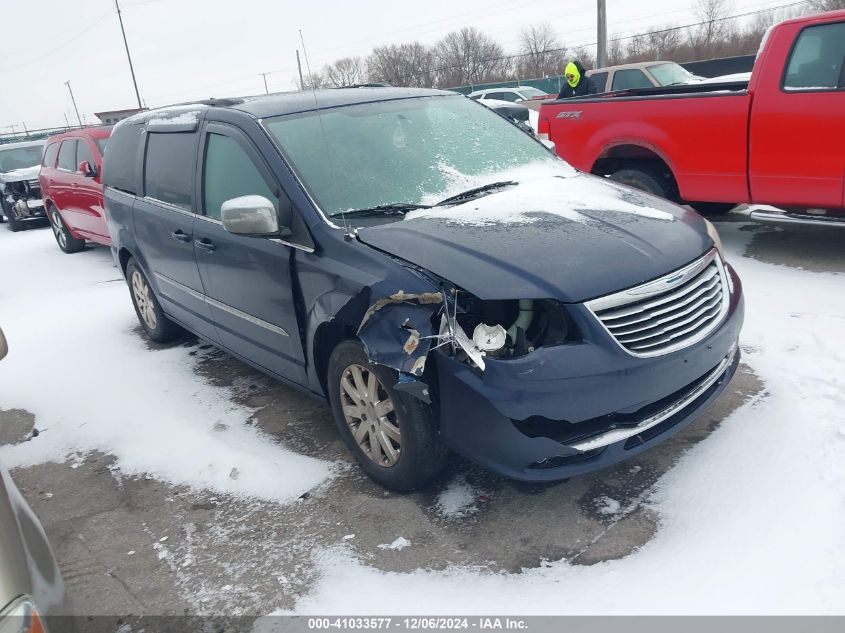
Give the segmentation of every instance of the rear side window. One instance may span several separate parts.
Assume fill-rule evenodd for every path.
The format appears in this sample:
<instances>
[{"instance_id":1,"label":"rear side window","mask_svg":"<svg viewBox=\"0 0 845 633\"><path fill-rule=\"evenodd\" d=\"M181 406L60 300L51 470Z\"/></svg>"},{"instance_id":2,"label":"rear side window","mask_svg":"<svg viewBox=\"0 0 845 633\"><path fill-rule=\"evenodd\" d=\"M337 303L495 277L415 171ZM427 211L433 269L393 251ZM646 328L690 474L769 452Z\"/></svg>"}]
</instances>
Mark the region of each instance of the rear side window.
<instances>
[{"instance_id":1,"label":"rear side window","mask_svg":"<svg viewBox=\"0 0 845 633\"><path fill-rule=\"evenodd\" d=\"M108 156L103 159L103 184L131 194L137 194L140 174L139 163L141 144L145 138L142 125L124 123L115 128L109 140L108 149Z\"/></svg>"},{"instance_id":2,"label":"rear side window","mask_svg":"<svg viewBox=\"0 0 845 633\"><path fill-rule=\"evenodd\" d=\"M57 142L51 144L46 148L42 163L43 166L48 167L55 167L56 160L58 153L59 147L59 143Z\"/></svg>"},{"instance_id":3,"label":"rear side window","mask_svg":"<svg viewBox=\"0 0 845 633\"><path fill-rule=\"evenodd\" d=\"M66 140L62 141L59 153L58 162L58 168L69 171L76 171L76 152L77 140L73 139L74 140Z\"/></svg>"},{"instance_id":4,"label":"rear side window","mask_svg":"<svg viewBox=\"0 0 845 633\"><path fill-rule=\"evenodd\" d=\"M144 189L145 195L160 201L175 205L188 210L192 210L192 193L195 162L195 133L148 133L144 172Z\"/></svg>"},{"instance_id":5,"label":"rear side window","mask_svg":"<svg viewBox=\"0 0 845 633\"><path fill-rule=\"evenodd\" d=\"M612 87L613 91L630 89L649 88L654 86L640 69L625 69L616 71L613 78L613 85Z\"/></svg>"},{"instance_id":6,"label":"rear side window","mask_svg":"<svg viewBox=\"0 0 845 633\"><path fill-rule=\"evenodd\" d=\"M92 167L96 167L96 162L92 152L87 143L82 140L78 142L76 164L77 169L80 164L84 161L87 161Z\"/></svg>"},{"instance_id":7,"label":"rear side window","mask_svg":"<svg viewBox=\"0 0 845 633\"><path fill-rule=\"evenodd\" d=\"M608 72L602 72L600 73L595 73L590 76L590 78L593 82L596 88L600 92L604 92L607 90L607 86Z\"/></svg>"},{"instance_id":8,"label":"rear side window","mask_svg":"<svg viewBox=\"0 0 845 633\"><path fill-rule=\"evenodd\" d=\"M260 172L249 156L235 140L227 136L209 133L206 151L203 184L205 212L208 217L219 219L222 204L229 199L247 195L257 195L269 198L278 209L277 201Z\"/></svg>"},{"instance_id":9,"label":"rear side window","mask_svg":"<svg viewBox=\"0 0 845 633\"><path fill-rule=\"evenodd\" d=\"M828 90L845 88L845 72L843 68L845 61L845 22L808 27L801 32L794 47L787 66L784 81L784 90Z\"/></svg>"}]
</instances>

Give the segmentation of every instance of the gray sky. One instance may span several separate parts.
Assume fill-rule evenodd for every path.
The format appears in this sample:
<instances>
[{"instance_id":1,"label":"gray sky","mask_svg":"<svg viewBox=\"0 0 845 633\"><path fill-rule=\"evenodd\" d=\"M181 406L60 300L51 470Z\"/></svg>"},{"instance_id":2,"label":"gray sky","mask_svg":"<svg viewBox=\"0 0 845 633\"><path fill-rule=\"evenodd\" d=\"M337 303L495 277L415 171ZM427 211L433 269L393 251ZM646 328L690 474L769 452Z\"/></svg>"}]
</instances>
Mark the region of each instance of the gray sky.
<instances>
[{"instance_id":1,"label":"gray sky","mask_svg":"<svg viewBox=\"0 0 845 633\"><path fill-rule=\"evenodd\" d=\"M367 55L374 46L413 40L431 44L451 30L473 25L499 40L508 52L516 52L520 28L545 21L554 26L568 47L595 42L595 3L591 0L420 0L411 3L392 0L358 0L350 3L325 0L276 1L248 0L122 0L122 11L142 99L151 107L192 99L262 93L265 87L259 73L273 71L267 78L271 91L290 90L296 75L295 49L301 48L298 29L302 30L313 70L342 56ZM70 80L80 112L91 123L95 111L134 107L136 102L113 0L2 0L2 56L0 62L0 133L25 123L29 129L63 124L65 115L73 124L75 117L65 82ZM685 24L695 21L692 10L696 0L608 0L609 33L622 35L670 24ZM788 0L732 0L735 13L785 4Z\"/></svg>"}]
</instances>

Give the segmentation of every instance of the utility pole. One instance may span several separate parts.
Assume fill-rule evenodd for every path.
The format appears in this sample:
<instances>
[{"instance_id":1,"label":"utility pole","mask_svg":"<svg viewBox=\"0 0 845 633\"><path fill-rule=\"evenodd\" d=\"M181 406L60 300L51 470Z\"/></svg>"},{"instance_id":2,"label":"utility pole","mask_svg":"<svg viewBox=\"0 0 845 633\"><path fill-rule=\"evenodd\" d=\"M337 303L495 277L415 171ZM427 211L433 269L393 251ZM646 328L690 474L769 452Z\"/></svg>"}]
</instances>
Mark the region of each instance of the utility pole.
<instances>
[{"instance_id":1,"label":"utility pole","mask_svg":"<svg viewBox=\"0 0 845 633\"><path fill-rule=\"evenodd\" d=\"M82 122L75 100L70 84L70 80L64 82L68 88L73 104L79 124L80 127L82 127Z\"/></svg>"},{"instance_id":2,"label":"utility pole","mask_svg":"<svg viewBox=\"0 0 845 633\"><path fill-rule=\"evenodd\" d=\"M607 64L607 25L606 0L597 0L597 47L596 68L604 68Z\"/></svg>"},{"instance_id":3,"label":"utility pole","mask_svg":"<svg viewBox=\"0 0 845 633\"><path fill-rule=\"evenodd\" d=\"M266 94L269 94L268 86L266 78L266 75L269 73L259 73L263 78L264 81L265 91Z\"/></svg>"},{"instance_id":4,"label":"utility pole","mask_svg":"<svg viewBox=\"0 0 845 633\"><path fill-rule=\"evenodd\" d=\"M130 53L124 27L122 20L121 11L119 5L118 0L115 0L115 4L118 16L122 34L130 69L130 71L139 109L143 108L138 88Z\"/></svg>"},{"instance_id":5,"label":"utility pole","mask_svg":"<svg viewBox=\"0 0 845 633\"><path fill-rule=\"evenodd\" d=\"M299 89L304 90L305 88L303 80L302 71L299 52L297 48L296 54L299 76Z\"/></svg>"}]
</instances>

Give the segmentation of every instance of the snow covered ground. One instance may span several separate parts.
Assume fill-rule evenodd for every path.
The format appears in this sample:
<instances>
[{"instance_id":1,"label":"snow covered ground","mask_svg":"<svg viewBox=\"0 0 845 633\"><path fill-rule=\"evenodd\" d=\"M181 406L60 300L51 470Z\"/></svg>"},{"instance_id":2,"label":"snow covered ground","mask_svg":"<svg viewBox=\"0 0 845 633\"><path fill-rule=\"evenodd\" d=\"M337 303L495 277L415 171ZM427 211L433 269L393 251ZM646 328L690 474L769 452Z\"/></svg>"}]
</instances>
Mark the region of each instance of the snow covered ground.
<instances>
[{"instance_id":1,"label":"snow covered ground","mask_svg":"<svg viewBox=\"0 0 845 633\"><path fill-rule=\"evenodd\" d=\"M183 347L152 351L135 329L138 322L125 284L118 269L113 266L109 250L101 247L76 255L62 254L48 230L30 230L15 234L0 229L0 323L10 344L10 355L0 363L0 408L22 408L35 414L41 434L36 441L0 447L0 462L9 468L65 459L69 455L97 450L114 455L121 474L148 474L164 481L233 494L282 501L293 499L332 477L333 465L285 450L247 424L254 411L232 402L231 393L198 380L193 370L201 359Z\"/></svg>"},{"instance_id":2,"label":"snow covered ground","mask_svg":"<svg viewBox=\"0 0 845 633\"><path fill-rule=\"evenodd\" d=\"M743 255L754 233L743 222L726 222L719 225L730 260L742 276L746 298L746 323L741 342L745 360L765 384L764 391L734 412L719 428L689 451L660 480L646 502L660 520L656 535L627 557L586 566L556 560L517 573L491 572L475 566L434 571L421 561L413 572L382 571L348 544L362 540L360 531L336 545L319 548L311 561L318 579L295 601L295 613L604 614L641 613L678 614L729 614L845 613L845 296L842 275L770 264ZM0 460L6 467L22 467L96 451L114 455L116 474L151 476L161 481L246 499L251 497L283 505L304 492L329 486L341 469L334 463L294 453L247 423L255 411L235 401L232 390L215 386L195 374L201 353L196 346L155 349L143 342L125 285L105 248L68 256L59 252L48 229L13 233L0 229L0 322L10 341L10 356L0 363L0 409L19 408L34 412L41 435L34 441L0 447ZM480 491L460 473L433 499L434 512L446 523L478 518ZM396 557L418 556L424 545L412 534L398 530L372 548ZM619 499L600 495L596 512L608 516L623 510ZM532 517L513 516L513 530ZM273 612L281 604L262 604L263 613ZM173 537L157 549L175 547Z\"/></svg>"},{"instance_id":3,"label":"snow covered ground","mask_svg":"<svg viewBox=\"0 0 845 633\"><path fill-rule=\"evenodd\" d=\"M845 614L845 294L845 279L841 274L808 272L759 262L742 256L752 233L742 232L740 223L720 224L723 241L745 285L747 316L741 341L745 360L765 382L766 393L737 410L707 440L697 445L660 481L650 501L662 522L656 537L629 557L588 566L573 566L562 560L515 575L457 568L443 572L383 573L339 551L328 551L317 561L322 567L321 581L311 594L298 601L296 612L502 614Z\"/></svg>"}]
</instances>

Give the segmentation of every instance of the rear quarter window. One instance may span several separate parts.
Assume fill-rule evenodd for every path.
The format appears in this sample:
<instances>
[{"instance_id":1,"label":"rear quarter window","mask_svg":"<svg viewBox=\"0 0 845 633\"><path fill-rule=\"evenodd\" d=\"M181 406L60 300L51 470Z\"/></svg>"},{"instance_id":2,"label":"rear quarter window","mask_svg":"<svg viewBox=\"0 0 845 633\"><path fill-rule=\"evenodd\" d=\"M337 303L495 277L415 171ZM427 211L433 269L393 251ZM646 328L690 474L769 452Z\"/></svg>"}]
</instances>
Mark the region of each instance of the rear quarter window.
<instances>
[{"instance_id":1,"label":"rear quarter window","mask_svg":"<svg viewBox=\"0 0 845 633\"><path fill-rule=\"evenodd\" d=\"M192 210L192 194L195 170L196 146L197 134L192 132L174 132L172 133L148 133L144 172L144 195L188 210Z\"/></svg>"},{"instance_id":2,"label":"rear quarter window","mask_svg":"<svg viewBox=\"0 0 845 633\"><path fill-rule=\"evenodd\" d=\"M141 144L145 137L143 127L140 125L127 123L116 127L109 139L107 156L104 155L102 172L104 185L132 194L137 194L139 190L138 186L140 171L138 162Z\"/></svg>"}]
</instances>

